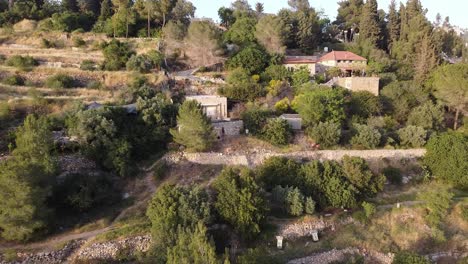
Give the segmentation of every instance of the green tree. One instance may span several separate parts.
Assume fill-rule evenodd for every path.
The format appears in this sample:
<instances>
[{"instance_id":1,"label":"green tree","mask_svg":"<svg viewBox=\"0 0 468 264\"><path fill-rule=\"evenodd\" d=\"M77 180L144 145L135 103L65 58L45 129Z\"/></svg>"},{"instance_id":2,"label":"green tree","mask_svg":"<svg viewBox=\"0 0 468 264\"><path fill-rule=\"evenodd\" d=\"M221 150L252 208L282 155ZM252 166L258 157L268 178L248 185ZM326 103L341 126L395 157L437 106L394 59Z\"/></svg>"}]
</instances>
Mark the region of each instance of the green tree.
<instances>
[{"instance_id":1,"label":"green tree","mask_svg":"<svg viewBox=\"0 0 468 264\"><path fill-rule=\"evenodd\" d=\"M289 27L280 19L276 16L272 15L266 15L261 17L256 26L255 36L259 43L264 46L267 51L271 54L284 54L286 50L285 41L289 33Z\"/></svg>"},{"instance_id":2,"label":"green tree","mask_svg":"<svg viewBox=\"0 0 468 264\"><path fill-rule=\"evenodd\" d=\"M349 110L350 115L352 116L356 115L363 118L368 118L369 116L376 115L380 114L382 110L382 106L380 101L378 97L367 91L360 91L356 92L352 92L350 100L348 104Z\"/></svg>"},{"instance_id":3,"label":"green tree","mask_svg":"<svg viewBox=\"0 0 468 264\"><path fill-rule=\"evenodd\" d=\"M457 130L458 124L459 114L468 112L468 95L468 64L455 64L453 65L447 65L439 67L433 74L433 83L434 95L445 104L455 110L454 130Z\"/></svg>"},{"instance_id":4,"label":"green tree","mask_svg":"<svg viewBox=\"0 0 468 264\"><path fill-rule=\"evenodd\" d=\"M103 67L105 70L114 71L120 70L125 67L127 62L134 53L134 52L127 43L122 42L114 39L107 43L103 49L104 60Z\"/></svg>"},{"instance_id":5,"label":"green tree","mask_svg":"<svg viewBox=\"0 0 468 264\"><path fill-rule=\"evenodd\" d=\"M229 28L234 24L236 19L235 20L234 12L232 9L224 7L221 7L218 11L218 15L221 21L221 25L227 28Z\"/></svg>"},{"instance_id":6,"label":"green tree","mask_svg":"<svg viewBox=\"0 0 468 264\"><path fill-rule=\"evenodd\" d=\"M334 146L338 144L341 137L341 126L339 123L329 122L320 122L312 128L307 129L308 136L312 138L315 142L319 144L325 148Z\"/></svg>"},{"instance_id":7,"label":"green tree","mask_svg":"<svg viewBox=\"0 0 468 264\"><path fill-rule=\"evenodd\" d=\"M265 160L262 165L258 166L255 171L256 177L260 183L261 182L265 189L270 190L274 187L279 185L284 187L288 186L301 186L297 176L299 174L300 164L293 160L282 157L272 157Z\"/></svg>"},{"instance_id":8,"label":"green tree","mask_svg":"<svg viewBox=\"0 0 468 264\"><path fill-rule=\"evenodd\" d=\"M291 77L291 73L287 68L282 65L271 65L267 67L261 77L267 81L277 80L282 81L287 80Z\"/></svg>"},{"instance_id":9,"label":"green tree","mask_svg":"<svg viewBox=\"0 0 468 264\"><path fill-rule=\"evenodd\" d=\"M16 139L16 148L13 150L12 155L9 159L0 163L0 187L2 191L0 193L0 229L1 235L4 239L11 240L25 241L31 239L37 231L46 229L47 221L50 211L46 206L46 202L57 166L55 158L53 155L53 141L46 117L37 118L33 115L29 115L15 133Z\"/></svg>"},{"instance_id":10,"label":"green tree","mask_svg":"<svg viewBox=\"0 0 468 264\"><path fill-rule=\"evenodd\" d=\"M314 9L310 8L311 9L298 11L296 15L297 19L297 40L299 48L304 52L308 53L312 53L317 47L319 43L321 31L320 30L319 17L317 13L316 13Z\"/></svg>"},{"instance_id":11,"label":"green tree","mask_svg":"<svg viewBox=\"0 0 468 264\"><path fill-rule=\"evenodd\" d=\"M110 0L103 0L101 4L100 12L99 21L105 21L112 17L113 14L112 9L112 1Z\"/></svg>"},{"instance_id":12,"label":"green tree","mask_svg":"<svg viewBox=\"0 0 468 264\"><path fill-rule=\"evenodd\" d=\"M235 22L229 29L225 34L225 39L228 41L241 46L247 46L252 44L255 40L255 30L257 22L256 19L249 17L239 17Z\"/></svg>"},{"instance_id":13,"label":"green tree","mask_svg":"<svg viewBox=\"0 0 468 264\"><path fill-rule=\"evenodd\" d=\"M225 86L220 88L219 93L231 99L243 101L253 101L258 98L264 95L264 91L260 84L250 76L246 69L238 68L231 71L227 77L226 84Z\"/></svg>"},{"instance_id":14,"label":"green tree","mask_svg":"<svg viewBox=\"0 0 468 264\"><path fill-rule=\"evenodd\" d=\"M396 9L396 1L392 0L389 7L388 20L387 27L387 31L389 35L388 40L388 49L391 50L392 48L393 43L394 43L399 40L400 31L401 25L400 17L398 12Z\"/></svg>"},{"instance_id":15,"label":"green tree","mask_svg":"<svg viewBox=\"0 0 468 264\"><path fill-rule=\"evenodd\" d=\"M315 201L310 197L306 197L305 203L304 206L304 212L307 214L312 215L315 211Z\"/></svg>"},{"instance_id":16,"label":"green tree","mask_svg":"<svg viewBox=\"0 0 468 264\"><path fill-rule=\"evenodd\" d=\"M417 199L424 202L424 207L426 210L426 219L431 226L437 227L440 223L443 218L447 215L447 210L450 208L451 200L454 194L450 192L448 187L446 185L442 185L434 185L426 191L418 193Z\"/></svg>"},{"instance_id":17,"label":"green tree","mask_svg":"<svg viewBox=\"0 0 468 264\"><path fill-rule=\"evenodd\" d=\"M358 124L354 124L353 126L356 131L355 135L352 137L350 142L353 146L362 148L367 149L372 149L380 145L381 137L381 136L380 132L376 129L372 127L365 125Z\"/></svg>"},{"instance_id":18,"label":"green tree","mask_svg":"<svg viewBox=\"0 0 468 264\"><path fill-rule=\"evenodd\" d=\"M421 127L425 129L432 129L436 130L442 127L444 119L444 110L439 106L435 105L429 101L413 109L409 114L407 124Z\"/></svg>"},{"instance_id":19,"label":"green tree","mask_svg":"<svg viewBox=\"0 0 468 264\"><path fill-rule=\"evenodd\" d=\"M215 141L215 137L210 120L202 110L199 104L195 100L190 100L184 102L180 108L177 118L178 129L172 129L170 132L174 138L174 141L186 147L190 151L204 151L210 148Z\"/></svg>"},{"instance_id":20,"label":"green tree","mask_svg":"<svg viewBox=\"0 0 468 264\"><path fill-rule=\"evenodd\" d=\"M333 122L340 123L345 119L344 104L344 92L340 89L314 89L314 90L306 92L297 96L292 103L293 109L299 113L303 120L304 125L309 126L323 122Z\"/></svg>"},{"instance_id":21,"label":"green tree","mask_svg":"<svg viewBox=\"0 0 468 264\"><path fill-rule=\"evenodd\" d=\"M361 199L373 197L379 192L383 190L384 185L385 181L385 177L380 174L374 174L370 169L367 163L364 159L357 157L353 157L345 156L343 159L343 163L342 168L345 176L350 183L357 189L358 193L358 198L362 198Z\"/></svg>"},{"instance_id":22,"label":"green tree","mask_svg":"<svg viewBox=\"0 0 468 264\"><path fill-rule=\"evenodd\" d=\"M193 230L196 229L198 223L207 224L211 222L211 211L206 192L201 187L189 188L166 184L159 188L149 203L146 214L151 222L151 234L155 243L165 247L176 245L178 238L178 228Z\"/></svg>"},{"instance_id":23,"label":"green tree","mask_svg":"<svg viewBox=\"0 0 468 264\"><path fill-rule=\"evenodd\" d=\"M185 48L187 55L191 61L194 66L206 66L218 62L222 53L220 42L221 37L219 31L216 27L212 22L204 21L193 21L188 28L187 36L184 42L186 43Z\"/></svg>"},{"instance_id":24,"label":"green tree","mask_svg":"<svg viewBox=\"0 0 468 264\"><path fill-rule=\"evenodd\" d=\"M366 217L366 219L370 219L371 216L375 214L376 210L376 208L374 204L363 201L361 205L364 211L364 213Z\"/></svg>"},{"instance_id":25,"label":"green tree","mask_svg":"<svg viewBox=\"0 0 468 264\"><path fill-rule=\"evenodd\" d=\"M232 69L238 68L242 68L247 71L248 74L258 74L264 71L268 63L269 57L267 53L263 50L264 49L254 45L252 45L243 49L234 56L227 61L227 66Z\"/></svg>"},{"instance_id":26,"label":"green tree","mask_svg":"<svg viewBox=\"0 0 468 264\"><path fill-rule=\"evenodd\" d=\"M414 82L410 81L398 82L393 82L386 86L382 90L382 97L386 100L387 104L387 108L392 112L395 119L401 122L406 120L411 110L419 105L428 101L428 94L421 86Z\"/></svg>"},{"instance_id":27,"label":"green tree","mask_svg":"<svg viewBox=\"0 0 468 264\"><path fill-rule=\"evenodd\" d=\"M301 86L305 84L310 83L311 78L310 76L310 72L306 67L302 67L299 69L294 71L292 75L292 85L297 89L301 87Z\"/></svg>"},{"instance_id":28,"label":"green tree","mask_svg":"<svg viewBox=\"0 0 468 264\"><path fill-rule=\"evenodd\" d=\"M173 9L176 3L176 0L161 0L156 2L156 11L158 20L161 21L162 27L165 27L169 15Z\"/></svg>"},{"instance_id":29,"label":"green tree","mask_svg":"<svg viewBox=\"0 0 468 264\"><path fill-rule=\"evenodd\" d=\"M360 20L359 33L359 41L367 41L371 43L376 48L381 41L382 33L379 24L378 5L376 0L367 0L363 7L361 16Z\"/></svg>"},{"instance_id":30,"label":"green tree","mask_svg":"<svg viewBox=\"0 0 468 264\"><path fill-rule=\"evenodd\" d=\"M400 140L400 144L403 146L410 147L415 147L415 148L424 146L426 142L427 135L427 131L424 128L416 126L410 125L406 127L399 129L397 132L398 135Z\"/></svg>"},{"instance_id":31,"label":"green tree","mask_svg":"<svg viewBox=\"0 0 468 264\"><path fill-rule=\"evenodd\" d=\"M261 223L265 220L267 208L265 200L262 194L262 189L257 185L251 172L247 169L238 169L229 167L224 169L215 181L213 186L217 193L215 207L222 219L226 221L232 225L236 231L246 238L252 238L259 234L261 230Z\"/></svg>"},{"instance_id":32,"label":"green tree","mask_svg":"<svg viewBox=\"0 0 468 264\"><path fill-rule=\"evenodd\" d=\"M466 172L468 169L468 162L466 158L468 155L468 137L462 134L453 132L450 132L431 137L431 138L426 146L427 151L424 159L424 163L432 173L434 177L453 184L462 188L468 188L468 176Z\"/></svg>"},{"instance_id":33,"label":"green tree","mask_svg":"<svg viewBox=\"0 0 468 264\"><path fill-rule=\"evenodd\" d=\"M219 263L216 257L215 247L211 241L207 237L207 229L203 223L198 223L193 232L189 229L178 231L177 240L175 244L172 248L168 248L167 259L168 264L190 263L197 264L215 264Z\"/></svg>"},{"instance_id":34,"label":"green tree","mask_svg":"<svg viewBox=\"0 0 468 264\"><path fill-rule=\"evenodd\" d=\"M300 191L296 186L296 188L288 187L290 188L286 188L286 191L284 200L287 213L292 216L299 216L303 214L304 210L304 197Z\"/></svg>"},{"instance_id":35,"label":"green tree","mask_svg":"<svg viewBox=\"0 0 468 264\"><path fill-rule=\"evenodd\" d=\"M262 138L274 145L287 145L292 137L292 131L290 126L286 120L279 118L275 118L273 119L269 119L264 127L262 131Z\"/></svg>"}]
</instances>

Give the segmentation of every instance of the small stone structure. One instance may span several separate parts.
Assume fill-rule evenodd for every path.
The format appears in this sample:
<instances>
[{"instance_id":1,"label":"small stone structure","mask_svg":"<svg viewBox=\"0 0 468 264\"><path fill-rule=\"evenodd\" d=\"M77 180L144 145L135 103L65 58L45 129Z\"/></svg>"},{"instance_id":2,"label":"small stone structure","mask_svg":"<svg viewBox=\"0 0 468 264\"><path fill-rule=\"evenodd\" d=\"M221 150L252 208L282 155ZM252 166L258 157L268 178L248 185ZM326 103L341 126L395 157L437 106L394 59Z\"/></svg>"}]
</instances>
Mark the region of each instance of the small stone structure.
<instances>
[{"instance_id":1,"label":"small stone structure","mask_svg":"<svg viewBox=\"0 0 468 264\"><path fill-rule=\"evenodd\" d=\"M213 120L223 120L228 117L227 108L227 98L213 95L194 95L192 96L187 96L185 100L194 100L198 102L201 106L205 114Z\"/></svg>"},{"instance_id":2,"label":"small stone structure","mask_svg":"<svg viewBox=\"0 0 468 264\"><path fill-rule=\"evenodd\" d=\"M235 136L240 135L243 129L244 125L242 120L237 120L233 121L229 120L222 120L220 121L213 121L212 123L214 130L218 137L220 139L225 136Z\"/></svg>"},{"instance_id":3,"label":"small stone structure","mask_svg":"<svg viewBox=\"0 0 468 264\"><path fill-rule=\"evenodd\" d=\"M302 118L297 114L284 114L280 116L280 118L286 120L293 130L301 130L302 128Z\"/></svg>"},{"instance_id":4,"label":"small stone structure","mask_svg":"<svg viewBox=\"0 0 468 264\"><path fill-rule=\"evenodd\" d=\"M344 78L338 78L336 82L336 84L344 88L345 88L354 92L361 91L367 91L377 96L379 95L379 82L380 78L376 77L348 77Z\"/></svg>"},{"instance_id":5,"label":"small stone structure","mask_svg":"<svg viewBox=\"0 0 468 264\"><path fill-rule=\"evenodd\" d=\"M292 71L297 70L301 68L305 68L308 69L311 75L315 75L316 73L316 64L318 60L318 58L314 56L287 56L284 61L283 64L288 70Z\"/></svg>"},{"instance_id":6,"label":"small stone structure","mask_svg":"<svg viewBox=\"0 0 468 264\"><path fill-rule=\"evenodd\" d=\"M277 247L278 249L282 249L283 247L283 237L281 236L276 236L277 242Z\"/></svg>"}]
</instances>

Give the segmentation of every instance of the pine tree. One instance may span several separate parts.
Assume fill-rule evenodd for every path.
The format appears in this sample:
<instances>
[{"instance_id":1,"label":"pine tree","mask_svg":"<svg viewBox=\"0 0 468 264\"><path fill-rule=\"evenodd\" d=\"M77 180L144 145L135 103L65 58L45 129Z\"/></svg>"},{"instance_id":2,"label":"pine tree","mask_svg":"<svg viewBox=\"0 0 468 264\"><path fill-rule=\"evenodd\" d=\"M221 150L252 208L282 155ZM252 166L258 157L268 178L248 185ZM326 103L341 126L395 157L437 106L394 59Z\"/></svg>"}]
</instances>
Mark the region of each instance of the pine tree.
<instances>
[{"instance_id":1,"label":"pine tree","mask_svg":"<svg viewBox=\"0 0 468 264\"><path fill-rule=\"evenodd\" d=\"M401 25L400 24L400 19L398 11L396 9L396 4L395 0L392 0L392 1L389 8L388 20L387 29L389 37L388 40L388 49L391 50L392 44L399 40L400 30Z\"/></svg>"},{"instance_id":2,"label":"pine tree","mask_svg":"<svg viewBox=\"0 0 468 264\"><path fill-rule=\"evenodd\" d=\"M110 18L111 18L113 14L112 9L112 1L110 0L102 0L101 5L99 20L101 21L105 21Z\"/></svg>"},{"instance_id":3,"label":"pine tree","mask_svg":"<svg viewBox=\"0 0 468 264\"><path fill-rule=\"evenodd\" d=\"M77 0L62 0L62 5L65 10L71 12L78 12L79 10L78 4Z\"/></svg>"},{"instance_id":4,"label":"pine tree","mask_svg":"<svg viewBox=\"0 0 468 264\"><path fill-rule=\"evenodd\" d=\"M353 36L355 29L359 27L362 10L364 4L363 0L346 0L339 2L338 14L335 22L339 25L340 29L348 31L345 37L346 40L352 41L354 36Z\"/></svg>"},{"instance_id":5,"label":"pine tree","mask_svg":"<svg viewBox=\"0 0 468 264\"><path fill-rule=\"evenodd\" d=\"M428 75L437 65L437 58L434 45L433 46L431 36L427 35L422 38L419 48L418 46L414 64L415 74L414 78L417 82L421 83L426 79Z\"/></svg>"},{"instance_id":6,"label":"pine tree","mask_svg":"<svg viewBox=\"0 0 468 264\"><path fill-rule=\"evenodd\" d=\"M99 0L78 0L78 5L80 12L86 13L84 12L90 12L96 17L99 15L100 11L100 5L101 5Z\"/></svg>"},{"instance_id":7,"label":"pine tree","mask_svg":"<svg viewBox=\"0 0 468 264\"><path fill-rule=\"evenodd\" d=\"M189 229L183 230L179 230L178 234L178 238L175 246L168 249L167 260L168 264L190 263L199 264L214 264L219 263L216 257L215 247L212 241L208 240L207 235L207 229L201 221L196 227L194 231L192 231Z\"/></svg>"},{"instance_id":8,"label":"pine tree","mask_svg":"<svg viewBox=\"0 0 468 264\"><path fill-rule=\"evenodd\" d=\"M214 142L215 137L210 119L203 112L199 104L195 100L190 100L184 102L180 108L177 119L178 129L171 130L171 133L174 138L174 141L187 147L191 151L204 151L210 148Z\"/></svg>"},{"instance_id":9,"label":"pine tree","mask_svg":"<svg viewBox=\"0 0 468 264\"><path fill-rule=\"evenodd\" d=\"M316 49L318 45L318 41L320 38L320 27L317 14L314 9L310 9L305 11L300 11L296 13L298 23L297 39L298 45L301 50L306 53L312 53Z\"/></svg>"},{"instance_id":10,"label":"pine tree","mask_svg":"<svg viewBox=\"0 0 468 264\"><path fill-rule=\"evenodd\" d=\"M362 13L359 30L359 40L372 43L376 48L382 39L381 30L379 24L379 18L377 0L367 0L367 1L363 8Z\"/></svg>"},{"instance_id":11,"label":"pine tree","mask_svg":"<svg viewBox=\"0 0 468 264\"><path fill-rule=\"evenodd\" d=\"M264 4L259 2L257 2L255 6L255 8L257 15L261 15L264 11Z\"/></svg>"}]
</instances>

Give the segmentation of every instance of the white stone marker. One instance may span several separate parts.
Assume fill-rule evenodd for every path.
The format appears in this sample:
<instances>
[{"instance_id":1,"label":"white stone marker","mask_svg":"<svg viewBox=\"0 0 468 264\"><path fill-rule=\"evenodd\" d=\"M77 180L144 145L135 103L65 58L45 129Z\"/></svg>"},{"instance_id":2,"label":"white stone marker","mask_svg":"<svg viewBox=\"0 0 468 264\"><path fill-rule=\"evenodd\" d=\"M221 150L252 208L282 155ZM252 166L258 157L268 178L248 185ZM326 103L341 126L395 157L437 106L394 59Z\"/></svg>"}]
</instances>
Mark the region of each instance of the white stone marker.
<instances>
[{"instance_id":1,"label":"white stone marker","mask_svg":"<svg viewBox=\"0 0 468 264\"><path fill-rule=\"evenodd\" d=\"M277 247L278 249L282 249L283 245L282 246L283 242L283 237L281 236L276 236L277 242Z\"/></svg>"},{"instance_id":2,"label":"white stone marker","mask_svg":"<svg viewBox=\"0 0 468 264\"><path fill-rule=\"evenodd\" d=\"M311 232L313 241L316 242L320 241L319 240L318 235L318 231L316 230L312 230Z\"/></svg>"}]
</instances>

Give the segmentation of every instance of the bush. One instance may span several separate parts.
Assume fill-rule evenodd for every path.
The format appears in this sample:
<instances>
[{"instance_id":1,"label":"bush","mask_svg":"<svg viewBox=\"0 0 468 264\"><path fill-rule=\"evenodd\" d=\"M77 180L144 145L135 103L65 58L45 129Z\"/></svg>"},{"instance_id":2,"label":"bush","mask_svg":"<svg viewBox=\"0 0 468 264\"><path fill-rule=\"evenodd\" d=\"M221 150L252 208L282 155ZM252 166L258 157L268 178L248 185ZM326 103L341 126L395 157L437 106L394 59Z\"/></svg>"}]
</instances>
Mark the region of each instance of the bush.
<instances>
[{"instance_id":1,"label":"bush","mask_svg":"<svg viewBox=\"0 0 468 264\"><path fill-rule=\"evenodd\" d=\"M90 60L83 60L80 66L80 69L86 71L92 71L96 70L96 63L94 61Z\"/></svg>"},{"instance_id":2,"label":"bush","mask_svg":"<svg viewBox=\"0 0 468 264\"><path fill-rule=\"evenodd\" d=\"M286 120L279 118L275 118L273 119L269 119L262 132L262 138L274 145L287 145L292 137L292 131L290 126Z\"/></svg>"},{"instance_id":3,"label":"bush","mask_svg":"<svg viewBox=\"0 0 468 264\"><path fill-rule=\"evenodd\" d=\"M422 105L415 108L409 113L407 124L410 125L421 127L425 129L437 129L441 127L444 119L444 111L442 107L434 105L432 102L427 102Z\"/></svg>"},{"instance_id":4,"label":"bush","mask_svg":"<svg viewBox=\"0 0 468 264\"><path fill-rule=\"evenodd\" d=\"M382 111L382 107L378 97L369 92L365 91L359 91L357 92L352 92L351 95L350 102L348 103L350 116L356 115L363 118L367 118L372 115L378 114Z\"/></svg>"},{"instance_id":5,"label":"bush","mask_svg":"<svg viewBox=\"0 0 468 264\"><path fill-rule=\"evenodd\" d=\"M402 177L400 169L392 167L388 167L383 170L383 173L387 179L390 183L398 185L402 184Z\"/></svg>"},{"instance_id":6,"label":"bush","mask_svg":"<svg viewBox=\"0 0 468 264\"><path fill-rule=\"evenodd\" d=\"M231 71L227 77L226 84L225 86L220 88L219 93L231 99L243 101L253 101L259 97L264 96L264 90L261 85L250 76L248 72L242 68L238 68Z\"/></svg>"},{"instance_id":7,"label":"bush","mask_svg":"<svg viewBox=\"0 0 468 264\"><path fill-rule=\"evenodd\" d=\"M104 70L115 71L120 70L125 67L127 62L132 55L134 55L134 51L132 51L128 43L121 42L114 39L108 43L103 46L103 52L105 60L103 66Z\"/></svg>"},{"instance_id":8,"label":"bush","mask_svg":"<svg viewBox=\"0 0 468 264\"><path fill-rule=\"evenodd\" d=\"M464 188L468 188L468 174L466 173L468 170L468 145L468 137L460 133L453 132L449 132L431 138L426 146L427 151L424 159L424 163L432 174L435 177L447 182L452 183L458 187Z\"/></svg>"},{"instance_id":9,"label":"bush","mask_svg":"<svg viewBox=\"0 0 468 264\"><path fill-rule=\"evenodd\" d=\"M163 180L167 170L168 170L168 166L166 162L163 160L159 160L156 164L153 169L153 178L157 181Z\"/></svg>"},{"instance_id":10,"label":"bush","mask_svg":"<svg viewBox=\"0 0 468 264\"><path fill-rule=\"evenodd\" d=\"M365 214L366 219L370 219L370 217L374 215L376 211L376 206L371 203L365 202L364 200L361 205L364 211L364 216Z\"/></svg>"},{"instance_id":11,"label":"bush","mask_svg":"<svg viewBox=\"0 0 468 264\"><path fill-rule=\"evenodd\" d=\"M258 74L263 72L268 63L269 59L268 55L263 49L256 46L250 46L245 48L231 58L226 62L227 67L231 69L240 68L244 69L249 75L254 74Z\"/></svg>"},{"instance_id":12,"label":"bush","mask_svg":"<svg viewBox=\"0 0 468 264\"><path fill-rule=\"evenodd\" d=\"M73 46L76 47L82 47L86 45L86 40L85 42L82 38L78 37L73 37L72 42L73 40Z\"/></svg>"},{"instance_id":13,"label":"bush","mask_svg":"<svg viewBox=\"0 0 468 264\"><path fill-rule=\"evenodd\" d=\"M29 70L33 67L39 65L39 63L33 57L29 56L14 55L6 60L6 62L5 62L7 66L15 67L21 70Z\"/></svg>"},{"instance_id":14,"label":"bush","mask_svg":"<svg viewBox=\"0 0 468 264\"><path fill-rule=\"evenodd\" d=\"M126 64L126 66L127 70L132 71L137 71L141 73L147 73L151 71L153 69L160 66L163 60L162 56L159 52L153 51L153 52L146 54L138 55L134 55L130 58Z\"/></svg>"},{"instance_id":15,"label":"bush","mask_svg":"<svg viewBox=\"0 0 468 264\"><path fill-rule=\"evenodd\" d=\"M261 182L265 189L270 190L278 185L283 186L291 185L298 186L302 186L298 183L299 177L298 179L300 164L293 160L282 157L272 157L265 160L261 166L257 167L255 172L257 180Z\"/></svg>"},{"instance_id":16,"label":"bush","mask_svg":"<svg viewBox=\"0 0 468 264\"><path fill-rule=\"evenodd\" d=\"M417 198L418 201L424 201L423 207L425 207L427 214L425 217L430 226L437 227L447 214L447 211L450 207L451 200L454 194L450 191L448 186L442 185L435 185L429 187L426 191L418 193Z\"/></svg>"},{"instance_id":17,"label":"bush","mask_svg":"<svg viewBox=\"0 0 468 264\"><path fill-rule=\"evenodd\" d=\"M350 142L353 146L360 148L368 149L372 149L377 147L380 144L381 136L380 132L378 130L367 125L355 124L354 127L356 131L355 136L353 136Z\"/></svg>"},{"instance_id":18,"label":"bush","mask_svg":"<svg viewBox=\"0 0 468 264\"><path fill-rule=\"evenodd\" d=\"M276 103L275 106L275 108L276 112L280 113L284 113L288 111L290 106L290 102L288 98L286 97Z\"/></svg>"},{"instance_id":19,"label":"bush","mask_svg":"<svg viewBox=\"0 0 468 264\"><path fill-rule=\"evenodd\" d=\"M308 136L315 140L315 142L326 148L331 147L337 145L341 137L341 127L339 123L329 122L320 122L319 124L307 130Z\"/></svg>"},{"instance_id":20,"label":"bush","mask_svg":"<svg viewBox=\"0 0 468 264\"><path fill-rule=\"evenodd\" d=\"M310 197L306 197L306 198L304 206L304 210L306 214L312 215L315 211L315 201Z\"/></svg>"},{"instance_id":21,"label":"bush","mask_svg":"<svg viewBox=\"0 0 468 264\"><path fill-rule=\"evenodd\" d=\"M57 89L68 88L72 88L74 85L74 80L72 77L65 74L55 74L57 75L50 76L50 77L46 79L45 86L49 88Z\"/></svg>"},{"instance_id":22,"label":"bush","mask_svg":"<svg viewBox=\"0 0 468 264\"><path fill-rule=\"evenodd\" d=\"M242 114L242 120L244 121L244 125L246 129L248 129L249 133L253 135L260 135L264 126L266 125L268 119L271 115L272 114L269 110L254 106L249 108L243 113Z\"/></svg>"},{"instance_id":23,"label":"bush","mask_svg":"<svg viewBox=\"0 0 468 264\"><path fill-rule=\"evenodd\" d=\"M424 129L424 128L411 125L410 125L406 127L398 130L397 132L400 140L400 145L408 147L415 147L415 148L424 146L426 142L427 133Z\"/></svg>"},{"instance_id":24,"label":"bush","mask_svg":"<svg viewBox=\"0 0 468 264\"><path fill-rule=\"evenodd\" d=\"M3 83L7 85L17 86L21 86L24 85L24 80L21 76L17 75L12 75L8 77L6 77L3 81Z\"/></svg>"},{"instance_id":25,"label":"bush","mask_svg":"<svg viewBox=\"0 0 468 264\"><path fill-rule=\"evenodd\" d=\"M86 87L89 89L93 89L98 90L102 89L105 86L99 81L93 80L89 82Z\"/></svg>"},{"instance_id":26,"label":"bush","mask_svg":"<svg viewBox=\"0 0 468 264\"><path fill-rule=\"evenodd\" d=\"M291 73L287 68L282 65L272 65L268 67L267 67L262 75L262 78L266 81L276 80L283 81L287 80L291 77Z\"/></svg>"},{"instance_id":27,"label":"bush","mask_svg":"<svg viewBox=\"0 0 468 264\"><path fill-rule=\"evenodd\" d=\"M401 251L396 253L394 259L392 263L395 264L430 264L431 262L427 259L425 257L418 255L417 254L405 251Z\"/></svg>"},{"instance_id":28,"label":"bush","mask_svg":"<svg viewBox=\"0 0 468 264\"><path fill-rule=\"evenodd\" d=\"M296 186L296 188L288 187L285 194L285 208L287 213L292 216L299 216L303 214L304 210L304 197L300 191Z\"/></svg>"},{"instance_id":29,"label":"bush","mask_svg":"<svg viewBox=\"0 0 468 264\"><path fill-rule=\"evenodd\" d=\"M8 102L4 101L0 101L0 120L4 120L8 119L10 115L10 111L9 107Z\"/></svg>"}]
</instances>

